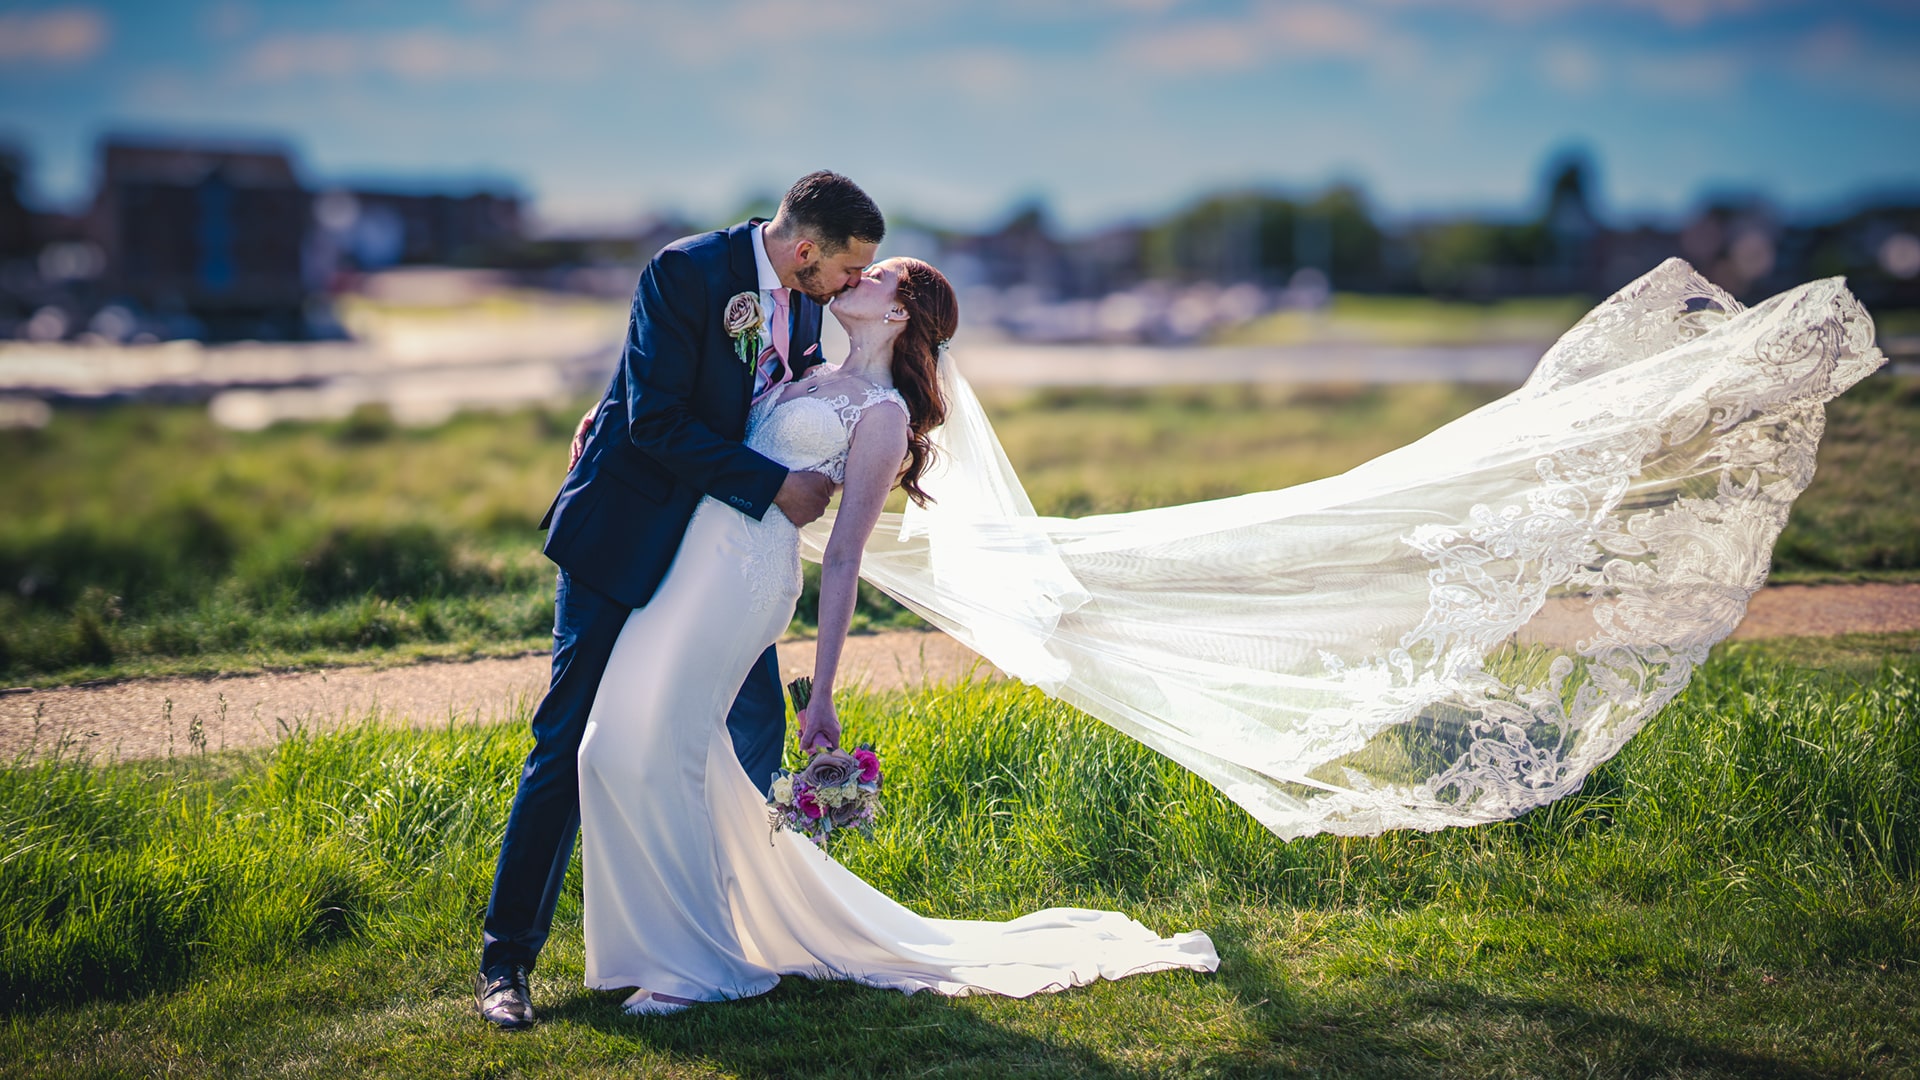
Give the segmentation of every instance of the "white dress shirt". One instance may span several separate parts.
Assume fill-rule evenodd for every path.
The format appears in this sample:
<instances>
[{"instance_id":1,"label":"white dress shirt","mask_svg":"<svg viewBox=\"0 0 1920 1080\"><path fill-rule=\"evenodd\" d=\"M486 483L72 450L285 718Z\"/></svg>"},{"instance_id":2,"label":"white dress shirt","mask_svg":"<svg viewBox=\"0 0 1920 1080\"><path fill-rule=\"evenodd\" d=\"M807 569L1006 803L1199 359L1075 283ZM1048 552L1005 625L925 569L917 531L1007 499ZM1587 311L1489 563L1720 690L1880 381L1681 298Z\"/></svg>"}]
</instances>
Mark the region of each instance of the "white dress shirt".
<instances>
[{"instance_id":1,"label":"white dress shirt","mask_svg":"<svg viewBox=\"0 0 1920 1080\"><path fill-rule=\"evenodd\" d=\"M776 311L771 290L782 287L780 280L766 252L762 224L750 225L750 233L757 272L761 309L769 323L764 330L764 344L771 345L774 339L771 321ZM760 369L756 360L753 395L757 399L767 388L767 373ZM789 292L789 304L793 295Z\"/></svg>"}]
</instances>

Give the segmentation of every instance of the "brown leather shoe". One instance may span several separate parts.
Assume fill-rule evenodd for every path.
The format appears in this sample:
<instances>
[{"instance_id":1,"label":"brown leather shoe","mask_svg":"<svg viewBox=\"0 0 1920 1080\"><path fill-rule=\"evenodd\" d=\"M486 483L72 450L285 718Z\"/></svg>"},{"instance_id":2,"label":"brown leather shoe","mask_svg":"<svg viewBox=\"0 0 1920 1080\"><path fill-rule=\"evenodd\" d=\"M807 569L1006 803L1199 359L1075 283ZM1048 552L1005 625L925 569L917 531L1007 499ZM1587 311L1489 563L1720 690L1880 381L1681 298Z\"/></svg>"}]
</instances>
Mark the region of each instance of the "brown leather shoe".
<instances>
[{"instance_id":1,"label":"brown leather shoe","mask_svg":"<svg viewBox=\"0 0 1920 1080\"><path fill-rule=\"evenodd\" d=\"M531 1026L535 1021L527 982L528 970L524 965L514 965L506 969L496 970L490 977L485 971L476 976L476 1001L480 1017L501 1029L517 1029Z\"/></svg>"}]
</instances>

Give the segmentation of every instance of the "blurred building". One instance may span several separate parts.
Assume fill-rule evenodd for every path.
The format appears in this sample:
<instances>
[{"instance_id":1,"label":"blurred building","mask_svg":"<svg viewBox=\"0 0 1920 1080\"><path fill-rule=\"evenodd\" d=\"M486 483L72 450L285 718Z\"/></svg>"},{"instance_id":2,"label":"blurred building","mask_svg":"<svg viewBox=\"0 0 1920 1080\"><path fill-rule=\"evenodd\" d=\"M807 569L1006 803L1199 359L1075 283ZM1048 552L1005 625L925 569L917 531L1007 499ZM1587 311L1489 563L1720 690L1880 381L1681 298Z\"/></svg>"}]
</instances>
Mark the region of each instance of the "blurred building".
<instances>
[{"instance_id":1,"label":"blurred building","mask_svg":"<svg viewBox=\"0 0 1920 1080\"><path fill-rule=\"evenodd\" d=\"M10 260L31 257L37 249L34 233L34 216L22 201L20 189L25 175L25 163L23 155L9 148L0 147L0 260Z\"/></svg>"},{"instance_id":2,"label":"blurred building","mask_svg":"<svg viewBox=\"0 0 1920 1080\"><path fill-rule=\"evenodd\" d=\"M38 272L34 262L39 249L35 216L22 200L20 190L25 172L24 156L10 148L0 147L0 334L12 336L31 313L31 292L38 283Z\"/></svg>"},{"instance_id":3,"label":"blurred building","mask_svg":"<svg viewBox=\"0 0 1920 1080\"><path fill-rule=\"evenodd\" d=\"M100 287L114 301L144 316L197 321L209 337L299 338L305 336L309 288L302 255L311 220L311 197L301 184L289 151L273 143L229 144L144 141L110 138L101 145L99 185L88 217L91 235L105 257Z\"/></svg>"},{"instance_id":4,"label":"blurred building","mask_svg":"<svg viewBox=\"0 0 1920 1080\"><path fill-rule=\"evenodd\" d=\"M1076 234L1059 229L1040 202L1024 204L995 226L974 233L900 221L887 247L940 265L963 295L963 315L975 331L1034 341L1193 342L1278 309L1315 309L1339 293L1423 294L1477 302L1532 296L1605 296L1670 256L1683 255L1711 279L1748 302L1811 278L1840 274L1874 311L1920 308L1920 193L1887 193L1826 216L1788 215L1757 194L1715 196L1681 219L1621 222L1610 218L1598 199L1594 163L1578 151L1551 159L1532 204L1510 213L1382 220L1356 184L1335 184L1315 194L1244 188L1207 194L1165 215ZM664 244L698 229L675 216L644 219L628 229L528 237L522 201L509 184L458 182L311 185L283 144L112 138L100 143L97 191L87 207L74 215L36 211L25 194L26 158L0 147L0 336L53 340L87 334L118 341L173 337L298 339L330 333L329 297L344 288L407 295L527 287L619 298L630 296L640 267Z\"/></svg>"},{"instance_id":5,"label":"blurred building","mask_svg":"<svg viewBox=\"0 0 1920 1080\"><path fill-rule=\"evenodd\" d=\"M521 242L521 200L514 192L482 188L337 187L317 197L303 180L293 152L275 141L182 140L113 136L100 142L96 189L85 209L74 215L33 211L22 196L25 162L21 155L0 149L0 336L55 340L86 334L117 341L173 338L293 340L337 334L328 298L342 273L401 265L503 265Z\"/></svg>"},{"instance_id":6,"label":"blurred building","mask_svg":"<svg viewBox=\"0 0 1920 1080\"><path fill-rule=\"evenodd\" d=\"M376 270L399 265L493 265L509 255L522 237L521 199L515 194L489 190L460 192L403 190L396 186L335 188L320 195L315 205L315 219L323 231L326 253L339 260L342 268Z\"/></svg>"},{"instance_id":7,"label":"blurred building","mask_svg":"<svg viewBox=\"0 0 1920 1080\"><path fill-rule=\"evenodd\" d=\"M1479 303L1517 297L1604 297L1671 257L1684 257L1714 282L1749 303L1813 278L1840 274L1871 309L1920 308L1920 194L1898 193L1863 201L1837 217L1788 217L1760 196L1718 196L1679 220L1615 223L1597 205L1592 161L1575 152L1551 161L1535 206L1508 218L1458 215L1387 223L1377 220L1357 188L1339 184L1311 197L1256 190L1209 194L1156 221L1077 238L1057 235L1039 207L1025 207L1004 225L975 235L940 234L925 258L959 271L968 322L981 330L1032 341L1190 342L1278 308L1317 308L1336 292L1428 295Z\"/></svg>"}]
</instances>

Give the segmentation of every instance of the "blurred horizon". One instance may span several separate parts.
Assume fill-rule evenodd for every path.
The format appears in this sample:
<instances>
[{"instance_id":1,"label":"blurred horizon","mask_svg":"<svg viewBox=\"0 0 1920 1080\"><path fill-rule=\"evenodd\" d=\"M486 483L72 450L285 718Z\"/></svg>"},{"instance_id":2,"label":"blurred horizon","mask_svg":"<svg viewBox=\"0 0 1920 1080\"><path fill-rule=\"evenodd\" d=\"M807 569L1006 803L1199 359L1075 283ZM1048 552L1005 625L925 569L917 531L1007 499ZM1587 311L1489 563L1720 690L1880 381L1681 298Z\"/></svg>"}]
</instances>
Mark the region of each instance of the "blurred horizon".
<instances>
[{"instance_id":1,"label":"blurred horizon","mask_svg":"<svg viewBox=\"0 0 1920 1080\"><path fill-rule=\"evenodd\" d=\"M178 5L0 0L0 407L0 426L46 423L51 403L111 399L205 401L223 423L246 427L379 405L409 423L581 394L604 378L640 269L664 243L771 210L793 179L823 166L855 178L891 222L880 255L917 255L942 268L959 292L970 362L982 380L1026 384L1264 381L1513 381L1593 303L1677 256L1743 304L1820 277L1845 276L1900 366L1920 358L1920 8L1906 0L999 0L944 6L863 0L717 0L692 6L657 0L188 0Z\"/></svg>"},{"instance_id":2,"label":"blurred horizon","mask_svg":"<svg viewBox=\"0 0 1920 1080\"><path fill-rule=\"evenodd\" d=\"M1336 175L1316 184L1259 179L1194 187L1153 206L1091 221L1073 221L1045 193L1017 193L976 219L957 220L880 203L890 228L957 234L991 232L1036 215L1056 237L1083 237L1170 220L1219 199L1248 198L1310 202L1334 191L1354 193L1381 225L1410 226L1447 221L1519 222L1537 218L1547 207L1556 173L1575 163L1586 176L1585 194L1596 219L1613 226L1679 228L1708 208L1731 205L1761 207L1785 222L1831 221L1876 206L1920 204L1920 170L1910 179L1861 186L1817 199L1794 202L1761 185L1709 184L1667 208L1637 212L1615 206L1606 194L1606 162L1585 143L1570 142L1549 148L1525 173L1526 189L1499 203L1419 206L1400 210L1380 202L1365 177ZM529 240L631 236L664 223L680 224L695 232L725 227L753 216L771 216L785 186L749 191L716 209L688 212L676 205L638 206L620 218L561 220L544 217L528 185L508 170L449 172L364 169L335 175L315 168L301 140L284 132L157 126L104 128L88 146L86 179L80 189L56 201L36 189L44 170L29 148L0 128L0 152L21 165L19 197L28 210L57 217L86 216L105 178L100 164L110 146L192 147L198 152L273 153L285 156L306 186L318 192L371 190L425 196L459 197L480 194L521 200L519 230Z\"/></svg>"},{"instance_id":3,"label":"blurred horizon","mask_svg":"<svg viewBox=\"0 0 1920 1080\"><path fill-rule=\"evenodd\" d=\"M1713 199L1762 197L1795 216L1836 215L1873 198L1913 197L1920 182L1920 7L1876 0L1839 5L1783 0L1551 0L1362 0L1349 4L1176 0L986 2L951 11L829 0L801 8L760 0L681 6L596 0L439 0L397 8L354 0L306 5L215 0L174 9L128 3L0 5L0 138L25 157L23 196L44 211L80 208L98 182L98 145L114 135L276 143L289 150L312 184L509 189L523 196L532 233L617 231L653 217L716 221L776 196L799 174L826 166L856 178L894 218L954 229L990 227L1035 204L1071 233L1164 216L1213 192L1254 190L1300 195L1342 183L1360 190L1384 220L1454 215L1513 218L1534 210L1546 168L1572 151L1594 163L1588 197L1607 221L1674 221Z\"/></svg>"}]
</instances>

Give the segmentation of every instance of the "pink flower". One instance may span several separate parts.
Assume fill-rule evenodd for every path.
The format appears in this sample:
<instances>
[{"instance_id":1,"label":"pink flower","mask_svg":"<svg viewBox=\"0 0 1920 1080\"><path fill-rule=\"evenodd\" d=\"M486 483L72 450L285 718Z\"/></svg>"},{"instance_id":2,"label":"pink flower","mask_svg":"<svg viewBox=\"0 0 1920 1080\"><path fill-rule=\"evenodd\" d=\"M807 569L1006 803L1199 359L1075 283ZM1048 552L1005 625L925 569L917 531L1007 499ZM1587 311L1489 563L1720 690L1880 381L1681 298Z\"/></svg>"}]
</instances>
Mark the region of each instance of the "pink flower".
<instances>
[{"instance_id":1,"label":"pink flower","mask_svg":"<svg viewBox=\"0 0 1920 1080\"><path fill-rule=\"evenodd\" d=\"M826 750L814 755L802 773L805 783L811 788L837 788L844 784L861 768L854 758L838 750Z\"/></svg>"},{"instance_id":2,"label":"pink flower","mask_svg":"<svg viewBox=\"0 0 1920 1080\"><path fill-rule=\"evenodd\" d=\"M758 292L742 292L730 298L723 314L723 326L728 334L737 339L751 331L757 332L763 324Z\"/></svg>"},{"instance_id":3,"label":"pink flower","mask_svg":"<svg viewBox=\"0 0 1920 1080\"><path fill-rule=\"evenodd\" d=\"M854 750L852 755L859 765L860 770L859 781L871 783L880 777L880 762L876 753L870 749L860 748Z\"/></svg>"},{"instance_id":4,"label":"pink flower","mask_svg":"<svg viewBox=\"0 0 1920 1080\"><path fill-rule=\"evenodd\" d=\"M825 814L825 809L817 800L811 790L796 793L795 800L795 806L809 817L816 819L820 818Z\"/></svg>"}]
</instances>

